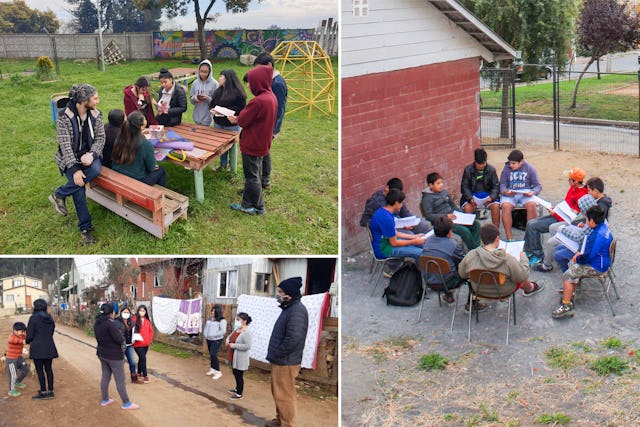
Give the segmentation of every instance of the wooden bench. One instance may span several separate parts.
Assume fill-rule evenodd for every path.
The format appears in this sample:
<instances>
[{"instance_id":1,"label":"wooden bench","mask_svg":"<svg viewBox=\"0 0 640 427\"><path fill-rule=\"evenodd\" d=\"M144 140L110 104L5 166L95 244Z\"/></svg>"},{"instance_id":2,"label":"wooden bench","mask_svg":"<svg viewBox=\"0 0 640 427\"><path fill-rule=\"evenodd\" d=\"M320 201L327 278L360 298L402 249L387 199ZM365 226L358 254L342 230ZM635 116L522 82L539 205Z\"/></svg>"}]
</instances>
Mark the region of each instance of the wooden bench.
<instances>
[{"instance_id":1,"label":"wooden bench","mask_svg":"<svg viewBox=\"0 0 640 427\"><path fill-rule=\"evenodd\" d=\"M103 166L100 175L86 185L86 193L87 197L140 227L159 238L163 238L167 233L170 225L179 219L186 219L189 202L188 197L158 185L151 186Z\"/></svg>"}]
</instances>

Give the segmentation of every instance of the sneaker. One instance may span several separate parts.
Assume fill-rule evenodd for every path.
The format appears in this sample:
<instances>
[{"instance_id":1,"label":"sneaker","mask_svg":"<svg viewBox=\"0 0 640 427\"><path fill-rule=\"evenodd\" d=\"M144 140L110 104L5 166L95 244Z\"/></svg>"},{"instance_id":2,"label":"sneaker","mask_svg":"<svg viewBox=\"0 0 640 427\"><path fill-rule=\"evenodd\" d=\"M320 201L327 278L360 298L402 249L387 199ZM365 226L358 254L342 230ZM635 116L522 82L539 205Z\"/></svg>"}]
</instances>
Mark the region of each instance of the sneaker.
<instances>
[{"instance_id":1,"label":"sneaker","mask_svg":"<svg viewBox=\"0 0 640 427\"><path fill-rule=\"evenodd\" d=\"M80 232L81 236L83 240L83 244L86 246L91 245L96 243L96 240L92 233L91 229L87 229Z\"/></svg>"},{"instance_id":2,"label":"sneaker","mask_svg":"<svg viewBox=\"0 0 640 427\"><path fill-rule=\"evenodd\" d=\"M529 256L528 254L527 256L529 260L529 265L532 266L541 263L542 259L540 257L533 255Z\"/></svg>"},{"instance_id":3,"label":"sneaker","mask_svg":"<svg viewBox=\"0 0 640 427\"><path fill-rule=\"evenodd\" d=\"M149 383L149 379L148 376L143 376L143 383Z\"/></svg>"},{"instance_id":4,"label":"sneaker","mask_svg":"<svg viewBox=\"0 0 640 427\"><path fill-rule=\"evenodd\" d=\"M455 299L453 295L448 295L444 293L440 293L440 297L441 301L450 306L454 304L455 304Z\"/></svg>"},{"instance_id":5,"label":"sneaker","mask_svg":"<svg viewBox=\"0 0 640 427\"><path fill-rule=\"evenodd\" d=\"M55 391L48 391L46 397L48 399L53 399L55 397L54 392Z\"/></svg>"},{"instance_id":6,"label":"sneaker","mask_svg":"<svg viewBox=\"0 0 640 427\"><path fill-rule=\"evenodd\" d=\"M235 389L231 389L227 390L229 392L227 393L233 394L237 394L237 390Z\"/></svg>"},{"instance_id":7,"label":"sneaker","mask_svg":"<svg viewBox=\"0 0 640 427\"><path fill-rule=\"evenodd\" d=\"M26 388L27 385L25 383L21 382L16 382L15 385L15 387L22 388Z\"/></svg>"},{"instance_id":8,"label":"sneaker","mask_svg":"<svg viewBox=\"0 0 640 427\"><path fill-rule=\"evenodd\" d=\"M21 393L19 391L15 390L10 390L8 393L9 396L12 397L17 397L21 395Z\"/></svg>"},{"instance_id":9,"label":"sneaker","mask_svg":"<svg viewBox=\"0 0 640 427\"><path fill-rule=\"evenodd\" d=\"M44 400L48 398L48 393L45 391L39 391L37 395L32 396L32 400Z\"/></svg>"},{"instance_id":10,"label":"sneaker","mask_svg":"<svg viewBox=\"0 0 640 427\"><path fill-rule=\"evenodd\" d=\"M533 269L540 272L548 272L553 270L553 266L547 266L544 262L540 262L538 263L533 265Z\"/></svg>"},{"instance_id":11,"label":"sneaker","mask_svg":"<svg viewBox=\"0 0 640 427\"><path fill-rule=\"evenodd\" d=\"M250 215L256 215L256 209L252 207L250 208L248 208L242 207L242 205L238 203L235 203L230 206L232 210L242 211L240 212L246 213Z\"/></svg>"},{"instance_id":12,"label":"sneaker","mask_svg":"<svg viewBox=\"0 0 640 427\"><path fill-rule=\"evenodd\" d=\"M68 212L66 207L66 203L64 198L60 198L55 195L55 193L52 194L48 196L48 200L53 204L55 209L60 215L67 216Z\"/></svg>"},{"instance_id":13,"label":"sneaker","mask_svg":"<svg viewBox=\"0 0 640 427\"><path fill-rule=\"evenodd\" d=\"M483 312L487 310L488 309L488 305L484 303L481 303L477 301L474 301L474 305L473 308L474 312ZM469 313L469 303L467 303L464 308L465 312Z\"/></svg>"},{"instance_id":14,"label":"sneaker","mask_svg":"<svg viewBox=\"0 0 640 427\"><path fill-rule=\"evenodd\" d=\"M573 303L566 304L562 303L557 309L552 312L552 317L556 319L562 318L565 317L573 317L574 313L574 310Z\"/></svg>"},{"instance_id":15,"label":"sneaker","mask_svg":"<svg viewBox=\"0 0 640 427\"><path fill-rule=\"evenodd\" d=\"M219 371L217 371L212 377L213 380L217 380L222 377L222 373Z\"/></svg>"},{"instance_id":16,"label":"sneaker","mask_svg":"<svg viewBox=\"0 0 640 427\"><path fill-rule=\"evenodd\" d=\"M266 209L262 208L264 209L255 209L255 214L258 215L262 215L266 214Z\"/></svg>"},{"instance_id":17,"label":"sneaker","mask_svg":"<svg viewBox=\"0 0 640 427\"><path fill-rule=\"evenodd\" d=\"M204 375L211 376L209 375L214 375L217 371L212 368Z\"/></svg>"},{"instance_id":18,"label":"sneaker","mask_svg":"<svg viewBox=\"0 0 640 427\"><path fill-rule=\"evenodd\" d=\"M140 406L132 402L129 402L121 406L121 409L126 410L135 410L140 408Z\"/></svg>"},{"instance_id":19,"label":"sneaker","mask_svg":"<svg viewBox=\"0 0 640 427\"><path fill-rule=\"evenodd\" d=\"M243 398L243 396L237 393L235 393L229 398L232 400L239 400Z\"/></svg>"},{"instance_id":20,"label":"sneaker","mask_svg":"<svg viewBox=\"0 0 640 427\"><path fill-rule=\"evenodd\" d=\"M107 399L109 400L105 400L101 401L101 406L104 407L111 405L115 401L112 399Z\"/></svg>"},{"instance_id":21,"label":"sneaker","mask_svg":"<svg viewBox=\"0 0 640 427\"><path fill-rule=\"evenodd\" d=\"M544 285L543 284L539 284L536 282L531 281L533 282L529 282L534 285L533 289L531 291L527 291L523 289L523 295L524 297L528 297L533 295L539 292L544 289Z\"/></svg>"}]
</instances>

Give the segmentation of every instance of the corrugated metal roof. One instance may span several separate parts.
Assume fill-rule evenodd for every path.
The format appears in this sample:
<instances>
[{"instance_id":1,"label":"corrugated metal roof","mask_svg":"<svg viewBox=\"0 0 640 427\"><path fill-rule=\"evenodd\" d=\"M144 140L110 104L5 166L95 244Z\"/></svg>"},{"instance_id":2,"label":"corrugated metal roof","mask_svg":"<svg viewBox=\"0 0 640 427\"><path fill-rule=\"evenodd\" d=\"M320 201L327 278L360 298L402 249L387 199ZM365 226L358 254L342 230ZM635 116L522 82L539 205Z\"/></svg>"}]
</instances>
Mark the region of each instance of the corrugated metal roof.
<instances>
[{"instance_id":1,"label":"corrugated metal roof","mask_svg":"<svg viewBox=\"0 0 640 427\"><path fill-rule=\"evenodd\" d=\"M426 0L430 3L468 34L475 39L494 55L496 60L511 59L516 57L516 50L494 32L485 24L458 2L454 0Z\"/></svg>"}]
</instances>

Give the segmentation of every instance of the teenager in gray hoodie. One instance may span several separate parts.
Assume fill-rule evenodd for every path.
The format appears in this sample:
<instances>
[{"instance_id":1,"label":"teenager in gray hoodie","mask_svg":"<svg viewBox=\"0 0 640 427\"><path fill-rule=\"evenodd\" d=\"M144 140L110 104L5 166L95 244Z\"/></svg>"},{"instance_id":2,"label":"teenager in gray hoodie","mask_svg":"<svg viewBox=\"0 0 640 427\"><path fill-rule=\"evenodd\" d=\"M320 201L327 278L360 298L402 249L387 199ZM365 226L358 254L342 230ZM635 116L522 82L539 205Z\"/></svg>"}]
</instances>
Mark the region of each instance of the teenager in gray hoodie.
<instances>
[{"instance_id":1,"label":"teenager in gray hoodie","mask_svg":"<svg viewBox=\"0 0 640 427\"><path fill-rule=\"evenodd\" d=\"M199 65L198 70L198 78L192 83L190 93L190 102L194 105L193 114L193 119L196 124L210 126L212 122L212 118L209 109L209 105L212 99L214 91L218 88L219 84L216 80L212 78L212 65L209 60L204 59Z\"/></svg>"}]
</instances>

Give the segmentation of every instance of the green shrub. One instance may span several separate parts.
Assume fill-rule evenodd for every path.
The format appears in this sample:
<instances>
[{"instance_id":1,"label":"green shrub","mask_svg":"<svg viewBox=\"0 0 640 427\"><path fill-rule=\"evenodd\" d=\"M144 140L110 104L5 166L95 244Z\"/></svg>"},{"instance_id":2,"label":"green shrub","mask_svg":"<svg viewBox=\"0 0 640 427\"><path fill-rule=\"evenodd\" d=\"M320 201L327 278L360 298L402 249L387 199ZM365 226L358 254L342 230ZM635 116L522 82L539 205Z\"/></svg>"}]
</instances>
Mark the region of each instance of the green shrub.
<instances>
[{"instance_id":1,"label":"green shrub","mask_svg":"<svg viewBox=\"0 0 640 427\"><path fill-rule=\"evenodd\" d=\"M421 356L419 364L419 369L429 371L438 369L443 370L449 362L446 358L442 356L437 353L431 353Z\"/></svg>"},{"instance_id":2,"label":"green shrub","mask_svg":"<svg viewBox=\"0 0 640 427\"><path fill-rule=\"evenodd\" d=\"M623 344L621 340L619 338L615 337L610 337L602 340L602 344L605 348L612 349L621 349L623 348Z\"/></svg>"},{"instance_id":3,"label":"green shrub","mask_svg":"<svg viewBox=\"0 0 640 427\"><path fill-rule=\"evenodd\" d=\"M618 356L605 356L598 359L591 363L591 369L600 375L605 376L611 374L622 375L629 367L628 361L620 359Z\"/></svg>"},{"instance_id":4,"label":"green shrub","mask_svg":"<svg viewBox=\"0 0 640 427\"><path fill-rule=\"evenodd\" d=\"M39 80L50 80L52 77L53 64L51 59L47 56L41 56L37 59L36 66L36 75Z\"/></svg>"},{"instance_id":5,"label":"green shrub","mask_svg":"<svg viewBox=\"0 0 640 427\"><path fill-rule=\"evenodd\" d=\"M555 414L543 414L539 416L536 420L537 423L543 424L564 425L568 424L571 420L571 418L561 413L557 413Z\"/></svg>"},{"instance_id":6,"label":"green shrub","mask_svg":"<svg viewBox=\"0 0 640 427\"><path fill-rule=\"evenodd\" d=\"M548 363L551 367L560 368L567 370L575 366L577 359L575 352L567 349L562 349L558 347L552 347L545 353Z\"/></svg>"}]
</instances>

